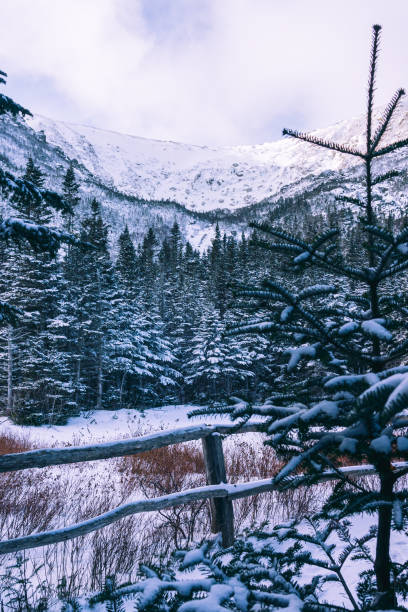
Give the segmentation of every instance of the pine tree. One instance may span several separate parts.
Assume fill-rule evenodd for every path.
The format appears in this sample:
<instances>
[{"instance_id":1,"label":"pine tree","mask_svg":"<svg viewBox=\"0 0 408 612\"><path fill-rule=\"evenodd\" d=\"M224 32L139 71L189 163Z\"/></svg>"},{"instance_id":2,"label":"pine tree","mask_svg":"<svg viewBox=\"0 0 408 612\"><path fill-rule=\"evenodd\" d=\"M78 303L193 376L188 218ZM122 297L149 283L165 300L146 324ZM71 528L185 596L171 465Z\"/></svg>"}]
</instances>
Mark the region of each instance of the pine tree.
<instances>
[{"instance_id":1,"label":"pine tree","mask_svg":"<svg viewBox=\"0 0 408 612\"><path fill-rule=\"evenodd\" d=\"M144 301L146 305L154 303L155 290L156 288L158 269L156 259L156 252L158 244L153 228L149 228L148 232L144 238L139 253L139 261L140 279L144 288Z\"/></svg>"},{"instance_id":2,"label":"pine tree","mask_svg":"<svg viewBox=\"0 0 408 612\"><path fill-rule=\"evenodd\" d=\"M29 221L34 221L43 224L48 224L52 217L52 211L47 202L41 199L38 203L34 202L30 192L25 190L15 203L15 205L21 217ZM27 161L25 171L22 178L25 183L29 183L33 186L39 189L42 189L44 185L44 176L40 168L35 165L31 155Z\"/></svg>"},{"instance_id":3,"label":"pine tree","mask_svg":"<svg viewBox=\"0 0 408 612\"><path fill-rule=\"evenodd\" d=\"M28 181L35 185L36 187L41 188L44 186L44 176L41 170L35 165L32 157L30 156L28 159L23 177L23 181Z\"/></svg>"},{"instance_id":4,"label":"pine tree","mask_svg":"<svg viewBox=\"0 0 408 612\"><path fill-rule=\"evenodd\" d=\"M340 481L323 507L322 517L336 520L364 512L376 512L378 519L374 568L377 591L370 610L396 607L396 577L401 570L390 558L390 529L402 529L407 519L408 491L399 480L408 472L407 468L393 465L392 459L408 456L408 440L404 433L408 423L404 413L408 407L408 367L403 365L408 353L408 335L405 319L408 311L405 294L399 291L404 272L408 269L408 227L391 228L382 222L381 203L377 187L397 176L395 170L375 174L375 162L408 145L408 138L395 142L385 141L387 130L404 91L397 91L381 117L377 129L373 129L373 97L381 26L374 26L370 66L365 144L364 150L352 146L326 141L316 136L285 129L284 134L341 154L353 156L364 164L365 178L360 193L351 197L346 194L339 198L360 212L356 222L363 239L359 246L361 255L365 254L365 263L348 263L340 251L339 229L331 229L309 241L267 223L254 224L265 237L257 242L272 253L283 253L290 257L297 278L321 270L321 282L301 289L296 280L291 288L273 278L265 280L262 287L248 287L240 293L246 299L258 298L263 305L268 305L272 314L262 321L236 327L235 334L252 332L286 335L293 344L288 350L287 373L291 374L308 362L320 359L320 385L304 379L303 404L299 403L297 393L280 394L279 389L264 406L241 406L236 416L267 415L266 427L270 435L269 441L287 462L275 479L282 486L291 486L291 475L301 467L306 474L295 482L305 485L317 482L327 467L338 475ZM380 485L374 490L364 483L353 481L337 470L344 455L350 460L373 464ZM347 294L347 284L354 282L354 291Z\"/></svg>"},{"instance_id":5,"label":"pine tree","mask_svg":"<svg viewBox=\"0 0 408 612\"><path fill-rule=\"evenodd\" d=\"M77 362L77 386L85 385L87 393L85 401L90 408L102 409L104 397L104 375L107 368L107 341L110 322L111 302L115 292L115 285L113 269L108 246L108 229L102 218L101 204L94 198L90 203L91 212L82 222L81 232L80 236L82 243L89 243L95 246L93 250L76 247L71 249L70 257L74 257L81 273L76 280L78 295L76 318L76 332L79 351Z\"/></svg>"},{"instance_id":6,"label":"pine tree","mask_svg":"<svg viewBox=\"0 0 408 612\"><path fill-rule=\"evenodd\" d=\"M253 373L250 368L251 362L250 356L238 338L225 338L225 325L216 309L212 305L203 305L201 322L191 342L190 357L186 364L185 377L187 384L193 386L198 396L201 400L209 398L215 400L227 397L233 392L235 385L252 377Z\"/></svg>"},{"instance_id":7,"label":"pine tree","mask_svg":"<svg viewBox=\"0 0 408 612\"><path fill-rule=\"evenodd\" d=\"M27 109L14 102L15 101L3 94L0 94L0 115L10 114L14 117L20 116L32 116L31 112ZM0 70L0 84L6 85L7 73Z\"/></svg>"},{"instance_id":8,"label":"pine tree","mask_svg":"<svg viewBox=\"0 0 408 612\"><path fill-rule=\"evenodd\" d=\"M68 232L72 232L73 228L73 223L75 210L78 205L80 201L79 192L79 185L76 180L75 173L71 162L67 170L63 180L62 189L63 194L65 201L70 205L70 210L64 215L65 219L66 228Z\"/></svg>"},{"instance_id":9,"label":"pine tree","mask_svg":"<svg viewBox=\"0 0 408 612\"><path fill-rule=\"evenodd\" d=\"M179 387L180 379L172 341L167 332L169 321L163 319L167 306L162 289L165 282L164 268L159 260L158 242L152 227L148 230L136 254L128 229L126 226L119 239L119 250L116 265L118 280L118 290L115 295L111 341L109 345L111 366L111 372L113 376L112 397L121 398L131 406L164 401L168 393ZM170 260L166 259L166 267Z\"/></svg>"},{"instance_id":10,"label":"pine tree","mask_svg":"<svg viewBox=\"0 0 408 612\"><path fill-rule=\"evenodd\" d=\"M116 263L117 281L117 288L111 303L112 307L111 324L108 333L108 342L107 346L108 358L107 362L110 375L110 401L113 405L134 407L142 403L150 401L154 395L152 390L161 374L160 358L155 351L152 341L153 336L156 331L153 327L153 322L149 325L149 316L138 296L139 287L136 283L137 263L136 253L127 225L119 237L119 249Z\"/></svg>"},{"instance_id":11,"label":"pine tree","mask_svg":"<svg viewBox=\"0 0 408 612\"><path fill-rule=\"evenodd\" d=\"M67 356L62 350L61 342L63 334L59 317L59 303L62 290L62 277L59 263L50 253L38 251L26 246L10 246L6 251L6 259L2 281L2 297L20 309L17 327L9 326L7 333L7 362L8 380L7 401L8 411L14 420L25 423L59 422L65 420L71 405L71 390L67 373ZM29 217L32 222L39 224L47 222L51 215L50 208L45 200L40 200L35 207L31 207L29 198L15 199L14 207L23 219ZM42 175L29 160L24 180L42 183Z\"/></svg>"},{"instance_id":12,"label":"pine tree","mask_svg":"<svg viewBox=\"0 0 408 612\"><path fill-rule=\"evenodd\" d=\"M5 216L0 219L0 240L13 245L29 245L34 249L46 251L55 255L60 247L61 243L73 241L73 238L59 231L31 222L24 215L20 217ZM42 188L28 180L18 178L11 173L0 169L0 194L2 198L3 210L7 210L8 214L10 209L17 207L21 215L21 207L23 202L27 205L30 201L30 208L38 208L46 206L58 211L68 211L69 207L62 197L51 191ZM31 115L30 111L21 106L5 95L0 94L0 115L11 114L13 117ZM0 303L0 315L2 320L13 324L16 319L16 312L6 303ZM6 73L0 70L0 84L5 84Z\"/></svg>"},{"instance_id":13,"label":"pine tree","mask_svg":"<svg viewBox=\"0 0 408 612\"><path fill-rule=\"evenodd\" d=\"M225 243L222 238L218 222L217 222L215 230L215 236L212 242L209 257L210 255L210 277L211 293L215 305L218 309L222 317L226 310L227 301L226 290L226 278Z\"/></svg>"},{"instance_id":14,"label":"pine tree","mask_svg":"<svg viewBox=\"0 0 408 612\"><path fill-rule=\"evenodd\" d=\"M125 285L130 286L134 285L137 277L137 254L129 232L127 224L119 237L119 249L116 264L116 270L121 280Z\"/></svg>"},{"instance_id":15,"label":"pine tree","mask_svg":"<svg viewBox=\"0 0 408 612\"><path fill-rule=\"evenodd\" d=\"M189 243L187 242L180 266L179 280L175 286L176 294L175 300L177 316L180 322L173 332L173 342L175 353L178 359L179 368L183 370L190 358L192 344L201 322L203 310L209 299L208 293L205 283L206 277L202 261L198 252L194 251ZM191 397L191 392L194 388L188 388L185 378L179 389L179 397L182 404L186 401L186 393Z\"/></svg>"},{"instance_id":16,"label":"pine tree","mask_svg":"<svg viewBox=\"0 0 408 612\"><path fill-rule=\"evenodd\" d=\"M179 226L177 222L175 221L171 229L169 244L169 260L168 264L171 271L175 274L179 269L181 264L183 247L182 246L182 239Z\"/></svg>"},{"instance_id":17,"label":"pine tree","mask_svg":"<svg viewBox=\"0 0 408 612\"><path fill-rule=\"evenodd\" d=\"M182 350L182 346L184 331L184 311L187 297L186 293L185 278L183 266L183 250L181 234L177 221L172 226L169 239L165 238L163 241L158 258L160 268L158 289L159 297L159 312L164 325L164 333L173 346L176 358L179 363L183 360Z\"/></svg>"},{"instance_id":18,"label":"pine tree","mask_svg":"<svg viewBox=\"0 0 408 612\"><path fill-rule=\"evenodd\" d=\"M3 197L4 210L14 209L18 216L3 219L0 224L0 239L7 241L7 246L3 251L4 262L1 289L2 294L7 301L1 304L2 318L9 323L6 333L7 348L6 352L7 374L7 411L18 420L35 422L63 419L66 413L68 388L66 383L64 367L57 349L59 334L47 333L47 324L57 320L58 265L53 259L63 241L74 242L73 237L45 226L52 217L52 210L63 211L69 210L69 206L59 195L44 188L44 176L30 157L24 175L21 179L0 169L0 191ZM27 115L32 114L6 96L0 95L0 114ZM38 339L34 346L33 335ZM5 79L0 77L0 82L5 84ZM18 321L18 329L13 328Z\"/></svg>"}]
</instances>

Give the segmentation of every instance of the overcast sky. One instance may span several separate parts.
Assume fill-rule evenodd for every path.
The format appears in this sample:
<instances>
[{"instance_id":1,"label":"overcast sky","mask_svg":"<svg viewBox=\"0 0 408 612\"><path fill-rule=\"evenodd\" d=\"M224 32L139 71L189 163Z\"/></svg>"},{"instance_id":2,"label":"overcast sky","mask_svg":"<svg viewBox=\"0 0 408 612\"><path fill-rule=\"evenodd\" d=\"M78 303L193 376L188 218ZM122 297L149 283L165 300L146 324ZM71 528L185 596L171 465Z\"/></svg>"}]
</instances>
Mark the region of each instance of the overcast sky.
<instances>
[{"instance_id":1,"label":"overcast sky","mask_svg":"<svg viewBox=\"0 0 408 612\"><path fill-rule=\"evenodd\" d=\"M1 33L0 68L10 73L6 93L35 112L54 118L154 138L204 144L260 143L278 138L283 126L304 129L324 126L364 111L371 24L380 22L383 27L377 102L385 104L398 86L408 87L408 0L1 0Z\"/></svg>"}]
</instances>

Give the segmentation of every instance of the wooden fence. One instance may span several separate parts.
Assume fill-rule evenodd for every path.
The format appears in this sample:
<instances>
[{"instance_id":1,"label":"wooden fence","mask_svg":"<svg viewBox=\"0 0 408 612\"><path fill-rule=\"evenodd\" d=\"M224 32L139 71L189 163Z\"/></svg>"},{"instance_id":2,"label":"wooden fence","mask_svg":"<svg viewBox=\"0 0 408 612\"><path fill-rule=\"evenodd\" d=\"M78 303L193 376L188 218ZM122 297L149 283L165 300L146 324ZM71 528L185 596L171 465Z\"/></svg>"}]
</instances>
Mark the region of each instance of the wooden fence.
<instances>
[{"instance_id":1,"label":"wooden fence","mask_svg":"<svg viewBox=\"0 0 408 612\"><path fill-rule=\"evenodd\" d=\"M132 455L187 441L202 440L208 485L156 498L133 501L85 521L76 524L46 532L36 533L0 542L0 554L10 553L65 541L93 532L130 515L173 507L204 499L210 499L212 518L212 529L215 533L222 532L223 546L230 546L234 539L234 521L232 500L275 490L279 490L279 485L271 478L236 484L227 484L222 441L222 436L252 432L264 432L264 425L256 423L248 423L242 426L212 425L191 426L181 429L157 433L128 440L76 447L41 449L0 456L0 472L9 472L32 468L39 468ZM375 468L370 465L360 465L325 471L319 478L319 481L335 480L344 477L375 474ZM394 468L408 467L408 462L395 462ZM291 477L301 479L302 475Z\"/></svg>"}]
</instances>

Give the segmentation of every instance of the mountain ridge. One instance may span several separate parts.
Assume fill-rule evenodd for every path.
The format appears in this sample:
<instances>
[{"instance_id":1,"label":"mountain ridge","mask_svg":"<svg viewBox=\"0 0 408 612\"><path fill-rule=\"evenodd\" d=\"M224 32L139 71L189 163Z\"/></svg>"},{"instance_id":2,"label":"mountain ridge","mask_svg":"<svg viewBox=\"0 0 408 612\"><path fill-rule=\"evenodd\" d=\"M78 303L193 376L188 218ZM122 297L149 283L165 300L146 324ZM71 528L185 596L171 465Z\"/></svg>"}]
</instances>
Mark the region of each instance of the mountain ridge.
<instances>
[{"instance_id":1,"label":"mountain ridge","mask_svg":"<svg viewBox=\"0 0 408 612\"><path fill-rule=\"evenodd\" d=\"M193 247L205 251L214 236L214 223L218 219L222 231L238 234L246 228L250 219L264 217L272 211L278 211L281 201L293 199L292 208L300 198L311 209L320 212L340 194L357 195L363 166L358 159L288 138L260 145L240 145L217 147L194 145L145 138L72 123L57 121L37 115L30 119L15 119L3 116L0 120L2 135L0 151L0 165L20 175L30 154L45 173L48 187L61 191L63 177L69 164L73 162L83 199L80 212L85 212L89 197L97 197L103 204L104 214L111 227L112 244L127 222L135 242L140 242L148 227L154 227L160 237L164 235L176 220L186 240L190 241ZM408 153L401 149L391 156L392 162L379 159L375 164L379 172L397 168L403 176L380 189L386 205L398 214L403 214L408 204L406 196ZM364 146L364 116L359 116L312 132L318 136L357 146ZM385 143L408 136L408 104L403 104L398 110ZM376 121L384 109L376 109Z\"/></svg>"},{"instance_id":2,"label":"mountain ridge","mask_svg":"<svg viewBox=\"0 0 408 612\"><path fill-rule=\"evenodd\" d=\"M282 138L276 141L255 145L209 146L151 139L82 125L56 121L37 115L27 122L35 131L44 133L48 142L71 154L91 172L123 193L152 200L173 200L198 213L219 210L233 210L279 196L281 190L309 177L315 177L323 172L352 170L359 161L336 152L324 150L292 139ZM358 116L311 132L320 137L359 146L364 144L364 116ZM408 137L408 104L403 104L398 110L389 135L398 139L401 134ZM382 108L376 110L377 121L383 112Z\"/></svg>"}]
</instances>

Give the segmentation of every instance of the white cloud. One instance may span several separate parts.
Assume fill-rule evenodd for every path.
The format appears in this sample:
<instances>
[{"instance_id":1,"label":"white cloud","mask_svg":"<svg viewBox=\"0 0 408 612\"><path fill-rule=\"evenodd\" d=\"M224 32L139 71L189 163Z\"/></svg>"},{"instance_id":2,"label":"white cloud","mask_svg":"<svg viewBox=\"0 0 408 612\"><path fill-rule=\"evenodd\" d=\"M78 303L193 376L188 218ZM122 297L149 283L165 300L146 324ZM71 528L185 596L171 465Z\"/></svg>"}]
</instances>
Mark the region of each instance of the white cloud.
<instances>
[{"instance_id":1,"label":"white cloud","mask_svg":"<svg viewBox=\"0 0 408 612\"><path fill-rule=\"evenodd\" d=\"M256 142L276 138L282 121L303 129L322 125L361 112L364 106L371 24L378 22L384 25L378 103L385 103L396 88L408 83L408 47L404 30L408 19L408 3L404 0L394 0L386 5L382 0L237 0L35 0L3 0L1 4L2 38L1 64L19 83L37 78L39 87L46 82L47 101L35 87L17 99L37 111L63 118L68 106L67 119L149 137L204 143Z\"/></svg>"}]
</instances>

